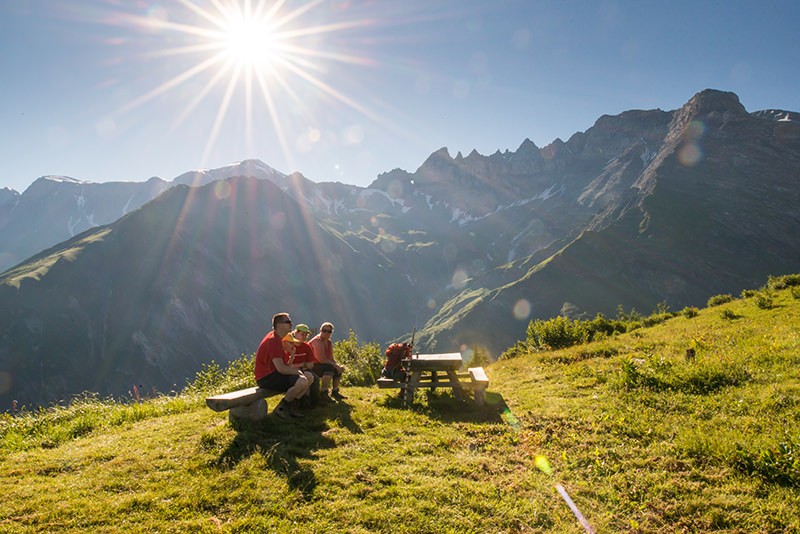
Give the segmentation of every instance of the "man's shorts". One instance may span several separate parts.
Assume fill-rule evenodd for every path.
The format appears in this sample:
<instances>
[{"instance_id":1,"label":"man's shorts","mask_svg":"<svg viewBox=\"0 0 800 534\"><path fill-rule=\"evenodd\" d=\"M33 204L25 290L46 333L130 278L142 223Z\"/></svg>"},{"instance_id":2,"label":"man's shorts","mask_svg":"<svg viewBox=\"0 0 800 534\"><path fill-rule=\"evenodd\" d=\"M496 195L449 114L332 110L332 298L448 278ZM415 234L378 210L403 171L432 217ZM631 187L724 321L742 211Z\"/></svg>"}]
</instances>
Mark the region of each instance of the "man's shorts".
<instances>
[{"instance_id":1,"label":"man's shorts","mask_svg":"<svg viewBox=\"0 0 800 534\"><path fill-rule=\"evenodd\" d=\"M325 375L328 375L336 377L341 377L342 373L332 364L328 364L316 363L314 366L314 372L317 376L321 377Z\"/></svg>"},{"instance_id":2,"label":"man's shorts","mask_svg":"<svg viewBox=\"0 0 800 534\"><path fill-rule=\"evenodd\" d=\"M257 381L258 387L272 391L285 392L295 384L299 378L299 374L285 375L276 371L262 378Z\"/></svg>"}]
</instances>

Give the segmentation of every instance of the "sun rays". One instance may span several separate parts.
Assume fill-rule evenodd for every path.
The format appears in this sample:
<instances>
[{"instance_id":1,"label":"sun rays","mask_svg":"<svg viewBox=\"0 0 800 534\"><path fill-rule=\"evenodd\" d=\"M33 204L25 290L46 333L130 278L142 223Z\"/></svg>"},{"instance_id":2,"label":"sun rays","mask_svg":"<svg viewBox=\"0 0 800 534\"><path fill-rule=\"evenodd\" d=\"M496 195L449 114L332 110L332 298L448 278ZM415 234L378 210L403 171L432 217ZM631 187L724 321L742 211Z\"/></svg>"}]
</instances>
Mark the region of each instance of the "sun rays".
<instances>
[{"instance_id":1,"label":"sun rays","mask_svg":"<svg viewBox=\"0 0 800 534\"><path fill-rule=\"evenodd\" d=\"M190 82L201 87L182 100L172 120L172 130L178 129L201 105L215 108L202 155L203 161L207 161L227 121L240 122L247 149L254 151L259 132L255 122L263 115L287 162L291 160L291 134L287 131L286 108L291 108L294 114L309 114L305 100L310 90L321 97L331 99L375 122L382 122L377 114L335 86L325 75L332 63L366 66L374 63L365 56L343 49L340 38L334 47L325 38L365 28L373 24L367 19L344 20L342 13L336 13L335 20L326 20L325 0L317 0L292 6L285 0L178 0L171 12L162 8L152 9L144 14L115 14L114 24L134 27L159 44L147 50L148 61L156 61L174 71L170 77L154 84L150 89L122 104L113 117L119 117L143 108L151 101L177 93Z\"/></svg>"}]
</instances>

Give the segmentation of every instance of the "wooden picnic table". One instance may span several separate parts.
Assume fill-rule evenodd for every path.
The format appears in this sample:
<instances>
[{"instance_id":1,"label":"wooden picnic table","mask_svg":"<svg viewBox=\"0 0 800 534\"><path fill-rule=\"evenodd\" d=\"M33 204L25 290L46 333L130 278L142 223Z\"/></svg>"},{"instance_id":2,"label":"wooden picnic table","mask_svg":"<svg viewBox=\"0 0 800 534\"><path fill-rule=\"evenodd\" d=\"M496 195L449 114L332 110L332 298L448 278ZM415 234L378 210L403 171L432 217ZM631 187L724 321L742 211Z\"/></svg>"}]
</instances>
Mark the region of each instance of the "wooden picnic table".
<instances>
[{"instance_id":1,"label":"wooden picnic table","mask_svg":"<svg viewBox=\"0 0 800 534\"><path fill-rule=\"evenodd\" d=\"M433 392L437 388L452 388L454 397L460 400L464 399L464 385L458 372L464 363L460 353L444 353L442 354L421 354L413 355L411 359L403 359L403 365L408 375L408 379L405 389L405 395L404 399L406 403L411 403L417 389L427 387ZM469 374L462 377L469 379Z\"/></svg>"},{"instance_id":2,"label":"wooden picnic table","mask_svg":"<svg viewBox=\"0 0 800 534\"><path fill-rule=\"evenodd\" d=\"M440 354L417 354L401 361L403 369L406 374L405 380L394 380L390 378L379 378L377 382L378 388L399 388L401 397L407 406L413 402L414 394L417 390L426 387L433 391L437 388L452 388L454 397L460 400L464 400L466 391L473 391L475 403L483 406L489 381L482 367L473 367L461 372L463 361L460 353L444 353Z\"/></svg>"}]
</instances>

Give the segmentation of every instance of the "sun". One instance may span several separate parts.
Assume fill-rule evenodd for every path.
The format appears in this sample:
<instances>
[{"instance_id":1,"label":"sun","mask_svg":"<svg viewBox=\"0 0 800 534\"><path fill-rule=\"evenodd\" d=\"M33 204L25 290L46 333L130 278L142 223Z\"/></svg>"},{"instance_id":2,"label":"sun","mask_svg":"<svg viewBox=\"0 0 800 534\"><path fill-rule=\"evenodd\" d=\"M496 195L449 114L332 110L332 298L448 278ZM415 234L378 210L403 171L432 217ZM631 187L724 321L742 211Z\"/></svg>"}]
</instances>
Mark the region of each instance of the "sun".
<instances>
[{"instance_id":1,"label":"sun","mask_svg":"<svg viewBox=\"0 0 800 534\"><path fill-rule=\"evenodd\" d=\"M223 90L214 121L210 128L203 156L204 161L219 137L223 122L235 106L241 107L247 142L255 137L253 119L257 106L265 109L284 154L288 156L290 152L278 98L283 95L296 107L302 104L300 94L309 86L316 92L342 103L374 121L380 120L362 104L349 97L324 79L325 63L337 62L359 65L372 64L366 57L326 45L325 36L335 33L345 34L372 25L370 20L338 18L326 21L324 15L331 12L331 4L326 0L291 1L286 0L177 0L173 5L182 8L169 11L162 7L152 10L147 16L129 15L124 19L149 35L155 35L168 45L156 50L152 55L159 58L181 57L181 65L191 64L162 83L126 103L117 113L126 114L159 96L175 90L190 80L206 77L203 88L186 101L178 114L174 127L180 126L209 95L221 93L212 89L222 86Z\"/></svg>"},{"instance_id":2,"label":"sun","mask_svg":"<svg viewBox=\"0 0 800 534\"><path fill-rule=\"evenodd\" d=\"M258 19L253 17L247 17L239 12L233 20L227 21L222 27L220 43L223 47L224 52L230 60L245 68L266 68L274 66L273 62L279 51L275 37L275 30L270 21L265 18Z\"/></svg>"}]
</instances>

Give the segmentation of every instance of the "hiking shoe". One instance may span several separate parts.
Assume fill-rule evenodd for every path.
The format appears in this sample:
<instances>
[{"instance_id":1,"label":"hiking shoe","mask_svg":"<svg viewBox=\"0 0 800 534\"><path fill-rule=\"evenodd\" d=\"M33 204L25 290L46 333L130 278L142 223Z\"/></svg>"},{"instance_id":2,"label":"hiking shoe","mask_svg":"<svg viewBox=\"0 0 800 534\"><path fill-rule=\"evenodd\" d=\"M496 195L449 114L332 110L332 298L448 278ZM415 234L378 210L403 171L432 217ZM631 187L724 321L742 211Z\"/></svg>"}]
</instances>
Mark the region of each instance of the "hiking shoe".
<instances>
[{"instance_id":1,"label":"hiking shoe","mask_svg":"<svg viewBox=\"0 0 800 534\"><path fill-rule=\"evenodd\" d=\"M294 402L288 403L288 412L291 417L299 418L303 418L304 414L299 411L299 406L297 401L292 401Z\"/></svg>"},{"instance_id":2,"label":"hiking shoe","mask_svg":"<svg viewBox=\"0 0 800 534\"><path fill-rule=\"evenodd\" d=\"M344 400L348 397L346 397L340 393L338 389L332 391L332 395L331 396L338 400Z\"/></svg>"},{"instance_id":3,"label":"hiking shoe","mask_svg":"<svg viewBox=\"0 0 800 534\"><path fill-rule=\"evenodd\" d=\"M278 404L273 411L273 414L283 419L290 419L291 415L287 406L287 403L283 400Z\"/></svg>"}]
</instances>

